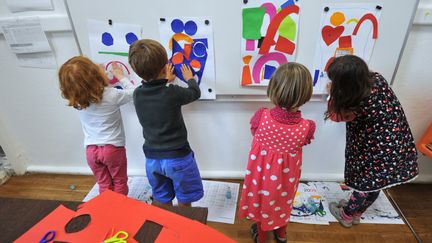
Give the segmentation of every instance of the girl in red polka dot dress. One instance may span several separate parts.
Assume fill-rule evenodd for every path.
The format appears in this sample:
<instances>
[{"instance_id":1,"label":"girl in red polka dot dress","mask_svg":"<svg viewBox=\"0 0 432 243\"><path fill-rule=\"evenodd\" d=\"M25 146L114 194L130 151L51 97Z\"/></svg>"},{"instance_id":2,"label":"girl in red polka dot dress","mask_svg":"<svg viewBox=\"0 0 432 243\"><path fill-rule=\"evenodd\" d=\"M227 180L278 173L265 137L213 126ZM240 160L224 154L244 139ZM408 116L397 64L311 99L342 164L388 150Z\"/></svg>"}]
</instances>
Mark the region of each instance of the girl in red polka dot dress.
<instances>
[{"instance_id":1,"label":"girl in red polka dot dress","mask_svg":"<svg viewBox=\"0 0 432 243\"><path fill-rule=\"evenodd\" d=\"M300 106L309 101L312 95L312 79L310 73L306 67L297 63L286 63L279 67L271 79L268 87L267 94L275 107L271 109L260 108L251 119L251 131L254 136L250 152L243 188L239 212L240 217L246 217L256 222L251 227L252 236L255 242L262 243L266 241L267 231L273 231L278 242L286 242L286 227L289 221L292 205L300 178L302 161L302 147L310 143L315 131L315 123L310 120L303 119L299 110Z\"/></svg>"}]
</instances>

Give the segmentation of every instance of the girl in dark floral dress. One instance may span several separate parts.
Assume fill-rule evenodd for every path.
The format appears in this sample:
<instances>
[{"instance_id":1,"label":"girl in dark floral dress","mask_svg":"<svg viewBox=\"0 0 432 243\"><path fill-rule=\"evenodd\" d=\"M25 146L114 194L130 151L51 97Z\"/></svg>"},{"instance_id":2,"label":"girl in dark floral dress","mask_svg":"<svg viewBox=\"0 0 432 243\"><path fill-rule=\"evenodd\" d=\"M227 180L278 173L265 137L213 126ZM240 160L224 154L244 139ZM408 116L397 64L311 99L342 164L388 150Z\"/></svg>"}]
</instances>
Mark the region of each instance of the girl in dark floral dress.
<instances>
[{"instance_id":1,"label":"girl in dark floral dress","mask_svg":"<svg viewBox=\"0 0 432 243\"><path fill-rule=\"evenodd\" d=\"M417 153L411 131L400 103L396 96L383 76L378 73L370 72L365 62L357 56L348 55L336 58L329 66L328 73L331 83L328 88L330 96L326 118L339 122L347 122L345 158L345 184L355 190L349 200L330 204L330 211L343 226L348 227L359 223L360 217L377 198L382 189L409 182L415 179L418 174Z\"/></svg>"}]
</instances>

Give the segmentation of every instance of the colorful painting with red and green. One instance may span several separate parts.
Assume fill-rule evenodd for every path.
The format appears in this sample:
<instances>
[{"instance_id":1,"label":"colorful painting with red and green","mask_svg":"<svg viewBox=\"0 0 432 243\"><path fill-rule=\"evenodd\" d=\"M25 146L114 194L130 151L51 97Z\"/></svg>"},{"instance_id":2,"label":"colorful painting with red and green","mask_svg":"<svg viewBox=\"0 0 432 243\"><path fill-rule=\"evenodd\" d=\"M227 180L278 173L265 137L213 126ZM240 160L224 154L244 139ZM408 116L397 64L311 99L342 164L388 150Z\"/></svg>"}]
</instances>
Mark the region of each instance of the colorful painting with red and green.
<instances>
[{"instance_id":1,"label":"colorful painting with red and green","mask_svg":"<svg viewBox=\"0 0 432 243\"><path fill-rule=\"evenodd\" d=\"M298 27L300 7L297 5L297 1L291 0L274 0L270 1L256 0L248 0L243 4L242 13L242 30L241 49L242 59L241 82L241 86L267 86L272 75L278 66L289 61L294 61L297 45Z\"/></svg>"}]
</instances>

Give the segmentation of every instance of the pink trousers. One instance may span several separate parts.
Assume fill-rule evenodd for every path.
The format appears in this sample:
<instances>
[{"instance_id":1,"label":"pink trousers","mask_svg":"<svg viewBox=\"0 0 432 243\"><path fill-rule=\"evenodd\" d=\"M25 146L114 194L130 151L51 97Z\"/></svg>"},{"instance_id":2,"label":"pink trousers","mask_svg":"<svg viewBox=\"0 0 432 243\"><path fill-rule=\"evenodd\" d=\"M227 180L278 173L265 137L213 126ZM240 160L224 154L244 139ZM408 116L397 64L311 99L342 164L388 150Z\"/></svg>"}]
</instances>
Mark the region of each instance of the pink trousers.
<instances>
[{"instance_id":1,"label":"pink trousers","mask_svg":"<svg viewBox=\"0 0 432 243\"><path fill-rule=\"evenodd\" d=\"M86 151L87 162L91 169L96 179L99 186L99 192L101 193L108 189L124 195L128 195L128 187L127 183L128 179L127 174L127 166L126 151L124 147L116 147L112 145L96 146L98 145L88 145Z\"/></svg>"}]
</instances>

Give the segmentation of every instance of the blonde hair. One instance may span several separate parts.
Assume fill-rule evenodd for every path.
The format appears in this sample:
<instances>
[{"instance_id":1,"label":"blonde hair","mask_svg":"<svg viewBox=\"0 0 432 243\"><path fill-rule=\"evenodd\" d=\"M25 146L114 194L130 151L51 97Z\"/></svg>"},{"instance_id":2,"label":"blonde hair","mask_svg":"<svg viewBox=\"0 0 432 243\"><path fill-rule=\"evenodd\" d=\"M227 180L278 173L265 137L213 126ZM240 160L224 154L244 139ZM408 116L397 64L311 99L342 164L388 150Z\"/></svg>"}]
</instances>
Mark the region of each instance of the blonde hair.
<instances>
[{"instance_id":1,"label":"blonde hair","mask_svg":"<svg viewBox=\"0 0 432 243\"><path fill-rule=\"evenodd\" d=\"M308 69L303 65L298 63L292 62L281 65L275 72L270 80L269 85L267 91L267 95L274 104L280 107L285 108L289 110L295 108L297 108L309 101L312 96L313 88L311 75Z\"/></svg>"},{"instance_id":2,"label":"blonde hair","mask_svg":"<svg viewBox=\"0 0 432 243\"><path fill-rule=\"evenodd\" d=\"M88 107L92 103L98 103L102 100L104 87L108 85L108 78L98 65L94 63L89 59L83 56L77 56L70 59L62 65L59 71L59 77L61 96L69 101L68 105L80 110Z\"/></svg>"},{"instance_id":3,"label":"blonde hair","mask_svg":"<svg viewBox=\"0 0 432 243\"><path fill-rule=\"evenodd\" d=\"M155 79L158 77L162 70L168 62L167 54L165 49L159 42L149 39L143 39L134 42L129 49L129 53L128 60L129 58L129 63L137 75L146 81L150 81Z\"/></svg>"}]
</instances>

